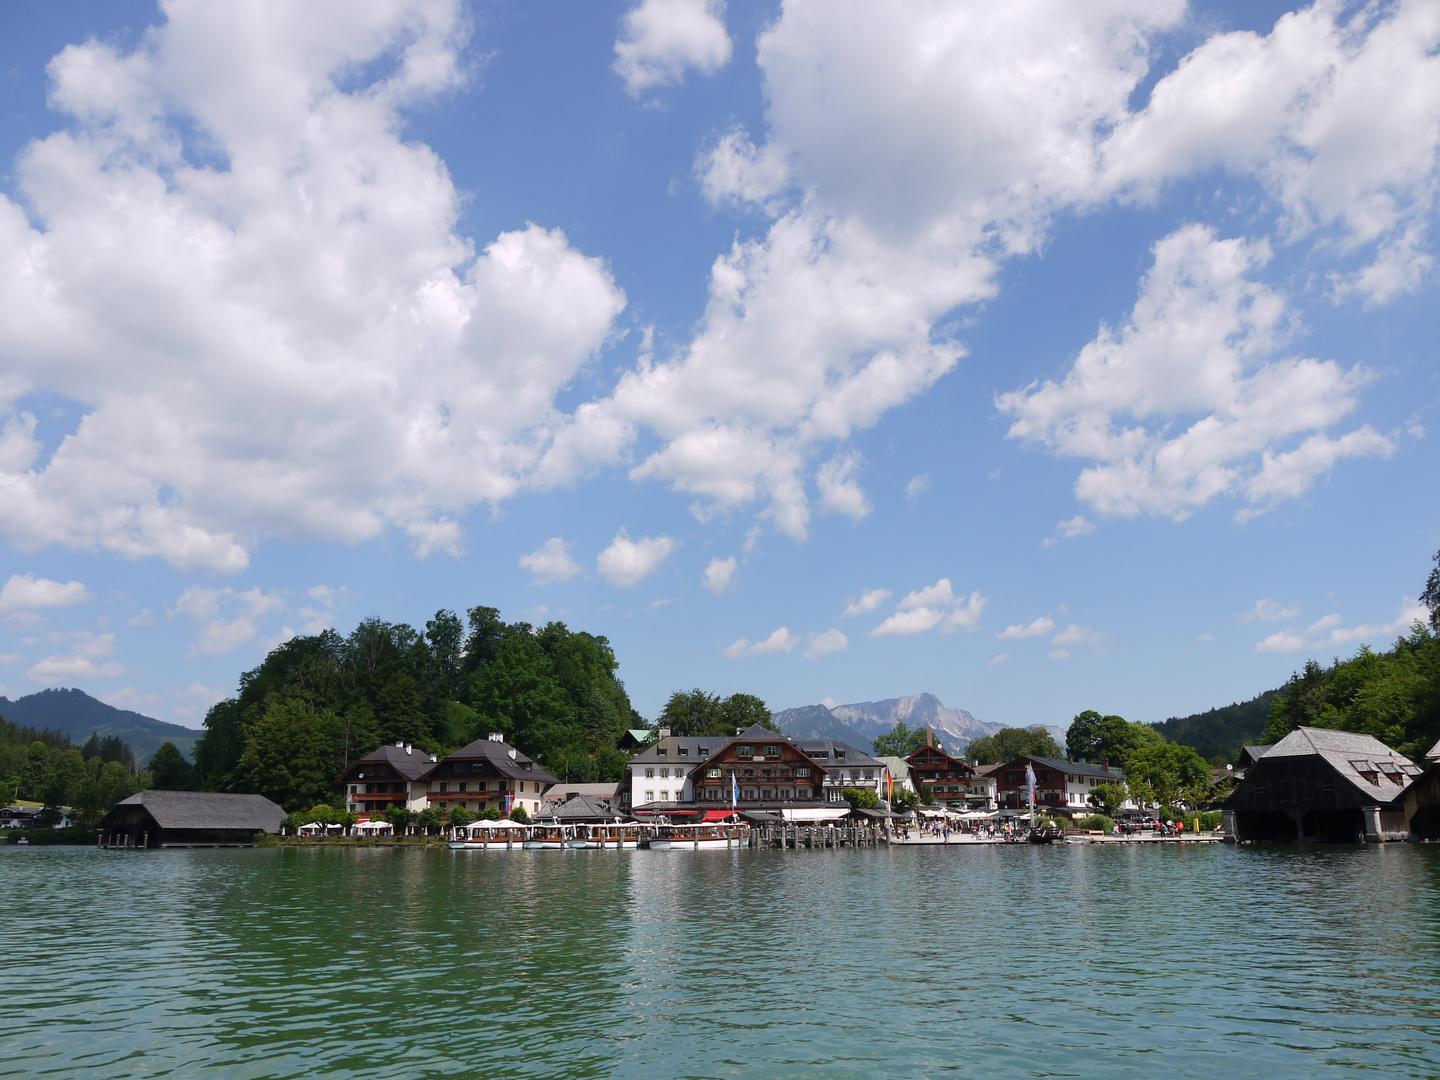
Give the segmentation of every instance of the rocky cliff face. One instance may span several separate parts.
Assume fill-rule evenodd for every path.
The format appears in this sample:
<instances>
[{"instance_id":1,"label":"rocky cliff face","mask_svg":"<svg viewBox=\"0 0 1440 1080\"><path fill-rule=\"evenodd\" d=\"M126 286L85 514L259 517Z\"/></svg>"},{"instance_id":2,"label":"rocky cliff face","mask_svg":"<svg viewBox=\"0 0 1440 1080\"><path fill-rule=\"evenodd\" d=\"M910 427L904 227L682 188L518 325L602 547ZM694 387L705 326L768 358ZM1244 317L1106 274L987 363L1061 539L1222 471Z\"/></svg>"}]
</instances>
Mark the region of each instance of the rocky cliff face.
<instances>
[{"instance_id":1,"label":"rocky cliff face","mask_svg":"<svg viewBox=\"0 0 1440 1080\"><path fill-rule=\"evenodd\" d=\"M964 709L947 707L931 693L875 701L830 706L827 710L834 720L868 739L890 732L901 721L911 728L931 726L946 746L958 750L971 739L996 732L1004 725L981 722ZM774 716L784 731L789 732L791 725L808 729L817 727L818 710L827 708L817 704L778 713Z\"/></svg>"}]
</instances>

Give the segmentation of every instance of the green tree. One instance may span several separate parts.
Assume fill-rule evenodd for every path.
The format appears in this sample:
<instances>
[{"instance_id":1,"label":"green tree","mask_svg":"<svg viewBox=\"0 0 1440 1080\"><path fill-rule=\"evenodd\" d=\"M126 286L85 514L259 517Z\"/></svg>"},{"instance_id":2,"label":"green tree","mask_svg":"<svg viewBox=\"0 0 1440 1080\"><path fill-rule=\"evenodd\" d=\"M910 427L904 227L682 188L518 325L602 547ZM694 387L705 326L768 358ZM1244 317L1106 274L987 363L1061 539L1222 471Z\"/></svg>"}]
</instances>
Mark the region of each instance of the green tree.
<instances>
[{"instance_id":1,"label":"green tree","mask_svg":"<svg viewBox=\"0 0 1440 1080\"><path fill-rule=\"evenodd\" d=\"M1129 792L1123 781L1098 785L1088 793L1087 799L1091 806L1101 809L1106 816L1113 818L1129 796Z\"/></svg>"},{"instance_id":2,"label":"green tree","mask_svg":"<svg viewBox=\"0 0 1440 1080\"><path fill-rule=\"evenodd\" d=\"M152 758L148 766L153 786L165 790L191 790L193 786L193 767L173 743L167 741L161 745Z\"/></svg>"},{"instance_id":3,"label":"green tree","mask_svg":"<svg viewBox=\"0 0 1440 1080\"><path fill-rule=\"evenodd\" d=\"M1425 587L1420 596L1420 601L1429 611L1429 626L1432 631L1440 631L1440 550L1432 557L1436 565L1430 572Z\"/></svg>"},{"instance_id":4,"label":"green tree","mask_svg":"<svg viewBox=\"0 0 1440 1080\"><path fill-rule=\"evenodd\" d=\"M1166 740L1156 729L1148 725L1133 723L1115 715L1103 716L1091 709L1076 715L1066 734L1066 752L1074 759L1097 763L1106 760L1123 763L1134 751L1146 746L1162 745Z\"/></svg>"},{"instance_id":5,"label":"green tree","mask_svg":"<svg viewBox=\"0 0 1440 1080\"><path fill-rule=\"evenodd\" d=\"M247 790L261 794L288 808L324 802L333 792L331 782L336 774L333 736L339 725L332 714L313 712L307 703L297 698L286 698L272 705L246 734L245 747L237 764L237 779Z\"/></svg>"},{"instance_id":6,"label":"green tree","mask_svg":"<svg viewBox=\"0 0 1440 1080\"><path fill-rule=\"evenodd\" d=\"M444 813L439 807L428 807L417 814L416 823L423 831L425 835L437 834L444 825Z\"/></svg>"},{"instance_id":7,"label":"green tree","mask_svg":"<svg viewBox=\"0 0 1440 1080\"><path fill-rule=\"evenodd\" d=\"M571 719L570 707L563 690L556 682L551 662L532 634L512 632L504 638L476 684L473 705L479 713L497 722L509 741L526 754L538 760L548 759L550 751L560 742Z\"/></svg>"},{"instance_id":8,"label":"green tree","mask_svg":"<svg viewBox=\"0 0 1440 1080\"><path fill-rule=\"evenodd\" d=\"M896 788L890 801L892 811L900 813L914 810L920 803L920 796L915 792Z\"/></svg>"},{"instance_id":9,"label":"green tree","mask_svg":"<svg viewBox=\"0 0 1440 1080\"><path fill-rule=\"evenodd\" d=\"M871 789L858 789L847 787L841 790L842 798L854 809L874 809L880 801L876 792Z\"/></svg>"},{"instance_id":10,"label":"green tree","mask_svg":"<svg viewBox=\"0 0 1440 1080\"><path fill-rule=\"evenodd\" d=\"M474 819L473 815L463 807L458 806L451 809L448 814L448 822L450 826L458 829L462 829L472 823Z\"/></svg>"},{"instance_id":11,"label":"green tree","mask_svg":"<svg viewBox=\"0 0 1440 1080\"><path fill-rule=\"evenodd\" d=\"M1172 806L1182 801L1196 805L1207 796L1211 780L1210 767L1193 748L1173 743L1142 748L1134 752L1124 765L1127 786L1139 801L1164 806Z\"/></svg>"},{"instance_id":12,"label":"green tree","mask_svg":"<svg viewBox=\"0 0 1440 1080\"><path fill-rule=\"evenodd\" d=\"M721 715L729 731L724 734L731 734L738 729L744 729L757 724L779 733L780 729L767 705L760 697L746 693L735 693L724 699L721 705Z\"/></svg>"},{"instance_id":13,"label":"green tree","mask_svg":"<svg viewBox=\"0 0 1440 1080\"><path fill-rule=\"evenodd\" d=\"M967 747L966 754L981 764L992 764L1006 762L1023 755L1056 759L1063 759L1064 753L1052 735L1042 725L1028 728L1005 727L991 735L972 740Z\"/></svg>"},{"instance_id":14,"label":"green tree","mask_svg":"<svg viewBox=\"0 0 1440 1080\"><path fill-rule=\"evenodd\" d=\"M898 721L893 731L872 738L873 753L877 756L892 756L905 758L914 753L926 744L924 728L910 728L902 721Z\"/></svg>"},{"instance_id":15,"label":"green tree","mask_svg":"<svg viewBox=\"0 0 1440 1080\"><path fill-rule=\"evenodd\" d=\"M405 807L392 805L386 809L383 815L384 819L390 823L395 834L398 835L417 820L417 813Z\"/></svg>"},{"instance_id":16,"label":"green tree","mask_svg":"<svg viewBox=\"0 0 1440 1080\"><path fill-rule=\"evenodd\" d=\"M667 701L656 723L656 727L668 727L673 735L683 737L710 735L716 736L733 735L734 729L723 716L719 694L706 693L698 687L688 691L675 691Z\"/></svg>"},{"instance_id":17,"label":"green tree","mask_svg":"<svg viewBox=\"0 0 1440 1080\"><path fill-rule=\"evenodd\" d=\"M523 807L517 805L512 810L509 819L523 825L530 823L530 818L528 813Z\"/></svg>"}]
</instances>

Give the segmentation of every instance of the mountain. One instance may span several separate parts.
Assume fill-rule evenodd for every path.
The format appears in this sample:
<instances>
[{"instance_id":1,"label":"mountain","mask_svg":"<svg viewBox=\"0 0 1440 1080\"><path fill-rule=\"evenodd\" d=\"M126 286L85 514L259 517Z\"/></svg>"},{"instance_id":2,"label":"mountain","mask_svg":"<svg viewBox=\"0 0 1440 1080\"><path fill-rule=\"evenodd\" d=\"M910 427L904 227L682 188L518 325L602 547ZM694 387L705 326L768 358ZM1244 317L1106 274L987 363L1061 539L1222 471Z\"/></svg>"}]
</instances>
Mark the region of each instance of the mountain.
<instances>
[{"instance_id":1,"label":"mountain","mask_svg":"<svg viewBox=\"0 0 1440 1080\"><path fill-rule=\"evenodd\" d=\"M1241 746L1258 743L1269 721L1271 703L1280 689L1264 692L1253 699L1181 718L1172 718L1153 725L1170 741L1193 747L1206 759L1221 758L1232 762L1237 756Z\"/></svg>"},{"instance_id":2,"label":"mountain","mask_svg":"<svg viewBox=\"0 0 1440 1080\"><path fill-rule=\"evenodd\" d=\"M775 714L775 719L787 735L806 738L837 738L863 749L870 748L873 737L892 731L900 720L912 728L932 727L948 748L958 751L972 739L998 731L1003 725L980 722L964 709L946 707L932 694L924 693L919 695L828 707L820 704L787 710ZM792 734L792 729L796 732L816 732L816 734Z\"/></svg>"},{"instance_id":3,"label":"mountain","mask_svg":"<svg viewBox=\"0 0 1440 1080\"><path fill-rule=\"evenodd\" d=\"M101 737L118 736L131 747L139 763L146 764L163 742L172 742L188 757L196 740L203 732L154 719L132 711L118 709L94 698L79 689L45 689L13 701L0 696L0 717L15 724L39 730L48 729L68 736L77 744L84 743L92 733Z\"/></svg>"},{"instance_id":4,"label":"mountain","mask_svg":"<svg viewBox=\"0 0 1440 1080\"><path fill-rule=\"evenodd\" d=\"M843 723L825 706L817 704L786 710L773 716L787 737L796 740L829 739L843 742L868 753L873 752L871 737Z\"/></svg>"}]
</instances>

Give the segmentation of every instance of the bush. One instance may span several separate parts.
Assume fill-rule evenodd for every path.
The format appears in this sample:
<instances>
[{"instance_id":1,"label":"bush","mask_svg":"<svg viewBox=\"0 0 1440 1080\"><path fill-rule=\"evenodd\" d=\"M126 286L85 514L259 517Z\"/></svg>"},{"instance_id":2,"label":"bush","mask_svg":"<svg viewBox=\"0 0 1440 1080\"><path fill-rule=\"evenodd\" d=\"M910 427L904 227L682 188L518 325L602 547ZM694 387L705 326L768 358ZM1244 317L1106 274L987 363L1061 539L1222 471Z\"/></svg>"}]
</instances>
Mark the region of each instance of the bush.
<instances>
[{"instance_id":1,"label":"bush","mask_svg":"<svg viewBox=\"0 0 1440 1080\"><path fill-rule=\"evenodd\" d=\"M470 824L474 819L473 815L463 807L456 807L451 809L448 816L450 825L456 828L462 828Z\"/></svg>"},{"instance_id":2,"label":"bush","mask_svg":"<svg viewBox=\"0 0 1440 1080\"><path fill-rule=\"evenodd\" d=\"M521 806L514 807L509 819L520 824L529 824L530 820L528 812Z\"/></svg>"},{"instance_id":3,"label":"bush","mask_svg":"<svg viewBox=\"0 0 1440 1080\"><path fill-rule=\"evenodd\" d=\"M1218 811L1211 811L1197 814L1199 829L1203 831L1208 831L1213 830L1220 825L1223 817L1222 812Z\"/></svg>"},{"instance_id":4,"label":"bush","mask_svg":"<svg viewBox=\"0 0 1440 1080\"><path fill-rule=\"evenodd\" d=\"M1115 826L1113 819L1102 814L1093 814L1079 821L1078 827L1089 830L1099 830L1109 834Z\"/></svg>"}]
</instances>

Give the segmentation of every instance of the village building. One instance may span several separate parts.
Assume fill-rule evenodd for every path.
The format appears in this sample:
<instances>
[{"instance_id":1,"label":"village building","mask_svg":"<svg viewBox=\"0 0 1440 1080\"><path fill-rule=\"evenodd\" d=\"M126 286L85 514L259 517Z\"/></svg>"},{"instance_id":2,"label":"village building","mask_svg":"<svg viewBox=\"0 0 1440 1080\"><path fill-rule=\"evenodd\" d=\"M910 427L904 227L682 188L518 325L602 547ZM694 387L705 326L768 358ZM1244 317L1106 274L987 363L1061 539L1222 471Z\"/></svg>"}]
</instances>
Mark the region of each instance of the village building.
<instances>
[{"instance_id":1,"label":"village building","mask_svg":"<svg viewBox=\"0 0 1440 1080\"><path fill-rule=\"evenodd\" d=\"M1097 764L1024 755L1002 764L991 774L995 777L998 805L1002 810L1027 811L1030 806L1026 770L1028 764L1035 776L1035 804L1037 811L1074 817L1095 812L1088 795L1098 786L1124 782L1123 772L1107 763Z\"/></svg>"},{"instance_id":2,"label":"village building","mask_svg":"<svg viewBox=\"0 0 1440 1080\"><path fill-rule=\"evenodd\" d=\"M1440 840L1440 741L1425 755L1430 763L1420 776L1415 778L1404 794L1404 807L1411 838L1417 840L1433 841Z\"/></svg>"},{"instance_id":3,"label":"village building","mask_svg":"<svg viewBox=\"0 0 1440 1080\"><path fill-rule=\"evenodd\" d=\"M954 809L984 808L988 801L989 783L977 780L975 767L962 759L952 757L939 746L927 745L914 752L906 759L913 773L916 784L927 804Z\"/></svg>"},{"instance_id":4,"label":"village building","mask_svg":"<svg viewBox=\"0 0 1440 1080\"><path fill-rule=\"evenodd\" d=\"M280 806L260 795L150 789L131 796L118 802L99 824L99 841L104 846L164 848L179 847L230 847L253 846L256 833L276 834L286 814Z\"/></svg>"},{"instance_id":5,"label":"village building","mask_svg":"<svg viewBox=\"0 0 1440 1080\"><path fill-rule=\"evenodd\" d=\"M426 786L427 806L447 809L462 808L471 812L483 812L492 808L507 816L518 806L533 816L541 810L544 792L560 781L530 758L504 742L503 733L491 733L487 739L477 740L431 765L421 778Z\"/></svg>"},{"instance_id":6,"label":"village building","mask_svg":"<svg viewBox=\"0 0 1440 1080\"><path fill-rule=\"evenodd\" d=\"M602 804L613 813L624 812L629 785L623 782L577 783L559 781L545 792L541 808L542 817L577 796L584 796Z\"/></svg>"},{"instance_id":7,"label":"village building","mask_svg":"<svg viewBox=\"0 0 1440 1080\"><path fill-rule=\"evenodd\" d=\"M844 802L843 789L871 790L882 800L887 799L886 768L880 760L843 742L835 740L798 740L793 745L821 769L821 800L834 806Z\"/></svg>"},{"instance_id":8,"label":"village building","mask_svg":"<svg viewBox=\"0 0 1440 1080\"><path fill-rule=\"evenodd\" d=\"M1404 798L1405 791L1422 772L1418 766L1370 735L1301 726L1264 752L1247 770L1245 778L1224 804L1226 834L1239 841L1276 842L1356 842L1406 839L1409 835Z\"/></svg>"},{"instance_id":9,"label":"village building","mask_svg":"<svg viewBox=\"0 0 1440 1080\"><path fill-rule=\"evenodd\" d=\"M655 739L655 733L649 729L627 729L618 742L616 747L623 751L637 751Z\"/></svg>"},{"instance_id":10,"label":"village building","mask_svg":"<svg viewBox=\"0 0 1440 1080\"><path fill-rule=\"evenodd\" d=\"M823 764L802 750L800 745L758 723L732 737L696 736L678 737L661 728L659 741L637 754L630 762L631 812L640 817L665 817L673 821L719 820L735 813L761 813L789 820L829 820L844 816L850 808L842 801L830 805L828 791L854 785L854 779L825 781L832 769L853 777L856 771L863 786L867 769L874 774L868 782L878 788L881 765L874 759L848 746L817 741L814 746L827 748L829 755ZM844 757L834 756L842 746Z\"/></svg>"},{"instance_id":11,"label":"village building","mask_svg":"<svg viewBox=\"0 0 1440 1080\"><path fill-rule=\"evenodd\" d=\"M564 825L585 824L609 824L623 817L605 801L583 793L574 793L569 798L559 802L547 801L538 816L538 820Z\"/></svg>"},{"instance_id":12,"label":"village building","mask_svg":"<svg viewBox=\"0 0 1440 1080\"><path fill-rule=\"evenodd\" d=\"M416 812L428 806L428 784L421 778L439 761L435 756L415 751L413 745L400 742L384 745L352 764L335 782L344 788L347 810L362 814L379 814L392 807L402 807Z\"/></svg>"},{"instance_id":13,"label":"village building","mask_svg":"<svg viewBox=\"0 0 1440 1080\"><path fill-rule=\"evenodd\" d=\"M892 782L894 793L919 793L913 779L913 773L907 760L903 757L876 755L876 759L885 767L886 794L882 796L888 799Z\"/></svg>"}]
</instances>

